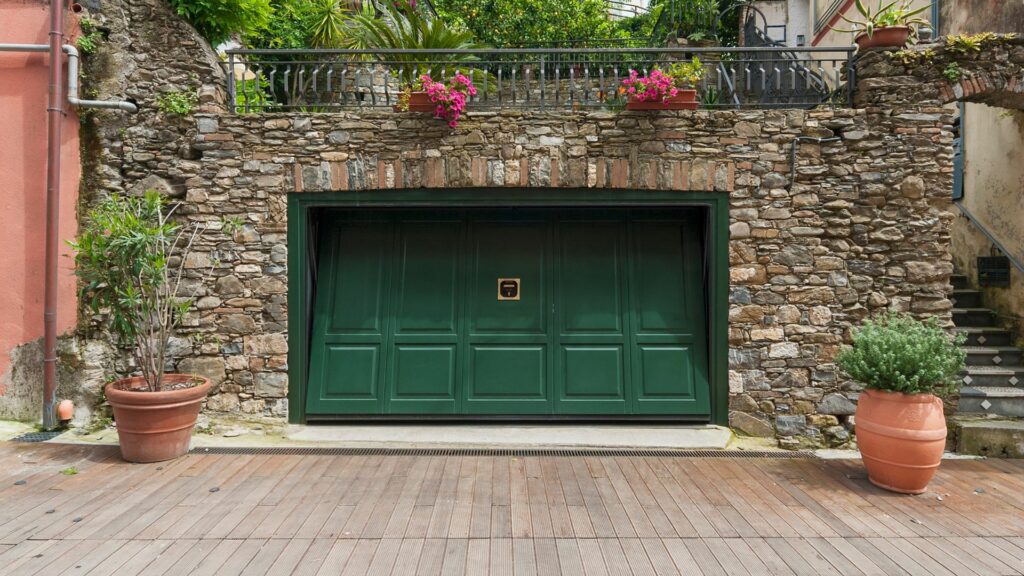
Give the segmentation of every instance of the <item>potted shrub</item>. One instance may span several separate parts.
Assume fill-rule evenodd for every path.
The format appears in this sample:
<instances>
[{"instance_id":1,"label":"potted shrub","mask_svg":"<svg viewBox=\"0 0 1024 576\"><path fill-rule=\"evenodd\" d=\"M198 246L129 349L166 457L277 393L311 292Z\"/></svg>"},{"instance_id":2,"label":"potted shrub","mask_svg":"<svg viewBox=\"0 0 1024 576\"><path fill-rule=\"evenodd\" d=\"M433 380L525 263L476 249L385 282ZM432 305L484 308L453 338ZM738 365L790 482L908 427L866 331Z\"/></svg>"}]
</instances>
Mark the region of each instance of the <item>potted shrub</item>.
<instances>
[{"instance_id":1,"label":"potted shrub","mask_svg":"<svg viewBox=\"0 0 1024 576\"><path fill-rule=\"evenodd\" d=\"M884 5L881 0L876 10L869 9L862 0L855 0L855 8L862 18L858 21L852 20L840 13L840 17L853 26L848 32L855 34L854 40L860 50L871 48L901 48L912 40L917 40L917 25L928 25L927 21L917 16L930 8L931 4L912 10L909 0L896 0Z\"/></svg>"},{"instance_id":2,"label":"potted shrub","mask_svg":"<svg viewBox=\"0 0 1024 576\"><path fill-rule=\"evenodd\" d=\"M448 85L435 81L428 75L422 75L414 87L406 88L400 96L396 109L402 111L412 111L433 112L435 118L446 120L451 128L456 128L460 117L465 110L469 98L477 94L477 90L471 80L461 73L457 73Z\"/></svg>"},{"instance_id":3,"label":"potted shrub","mask_svg":"<svg viewBox=\"0 0 1024 576\"><path fill-rule=\"evenodd\" d=\"M900 493L917 494L924 492L941 461L947 431L941 397L956 392L960 386L959 374L964 365L965 353L961 347L963 336L951 339L934 318L922 323L906 315L888 314L874 320L867 320L861 328L854 331L852 346L842 350L837 358L837 365L855 380L864 384L855 415L857 441L870 481L877 486Z\"/></svg>"},{"instance_id":4,"label":"potted shrub","mask_svg":"<svg viewBox=\"0 0 1024 576\"><path fill-rule=\"evenodd\" d=\"M117 428L122 456L130 462L152 462L175 458L188 451L193 428L202 403L210 389L210 382L201 376L165 373L169 336L189 310L195 294L182 295L185 265L203 229L200 225L181 225L170 220L174 209L165 209L163 197L151 190L140 197L114 195L104 200L87 214L77 241L70 243L75 251L76 273L80 279L80 297L93 313L102 315L111 333L121 345L132 349L138 375L114 381L105 387L106 398L112 407Z\"/></svg>"},{"instance_id":5,"label":"potted shrub","mask_svg":"<svg viewBox=\"0 0 1024 576\"><path fill-rule=\"evenodd\" d=\"M695 86L703 76L703 64L695 56L691 61L675 63L667 72L655 67L648 75L642 76L635 70L630 69L630 76L622 81L628 100L626 110L694 110L698 104Z\"/></svg>"}]
</instances>

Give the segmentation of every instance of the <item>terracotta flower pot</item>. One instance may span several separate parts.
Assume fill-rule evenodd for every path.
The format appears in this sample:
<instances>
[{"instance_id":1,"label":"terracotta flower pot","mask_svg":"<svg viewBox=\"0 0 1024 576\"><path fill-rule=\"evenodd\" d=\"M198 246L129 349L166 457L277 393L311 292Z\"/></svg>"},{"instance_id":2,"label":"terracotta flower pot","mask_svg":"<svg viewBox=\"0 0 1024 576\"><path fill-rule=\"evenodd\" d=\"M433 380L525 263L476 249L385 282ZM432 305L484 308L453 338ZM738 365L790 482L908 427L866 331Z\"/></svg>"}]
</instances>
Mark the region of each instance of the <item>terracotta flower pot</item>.
<instances>
[{"instance_id":1,"label":"terracotta flower pot","mask_svg":"<svg viewBox=\"0 0 1024 576\"><path fill-rule=\"evenodd\" d=\"M153 462L172 459L188 452L192 433L201 405L211 387L210 382L205 378L182 374L165 374L163 382L166 387L197 379L201 383L185 388L149 392L142 377L123 379L105 386L106 398L112 407L117 428L122 458L132 462Z\"/></svg>"},{"instance_id":2,"label":"terracotta flower pot","mask_svg":"<svg viewBox=\"0 0 1024 576\"><path fill-rule=\"evenodd\" d=\"M856 410L856 438L870 481L877 486L900 493L917 494L924 492L941 462L947 431L941 399L931 394L906 394L866 389L861 395Z\"/></svg>"},{"instance_id":3,"label":"terracotta flower pot","mask_svg":"<svg viewBox=\"0 0 1024 576\"><path fill-rule=\"evenodd\" d=\"M676 96L670 98L664 102L657 100L640 102L631 98L626 106L626 110L695 110L698 106L698 102L696 96L696 90L690 89L679 90Z\"/></svg>"},{"instance_id":4,"label":"terracotta flower pot","mask_svg":"<svg viewBox=\"0 0 1024 576\"><path fill-rule=\"evenodd\" d=\"M426 112L433 113L435 110L437 105L431 101L427 91L416 91L411 93L409 103L408 111L415 112ZM399 105L395 105L394 108L397 111L402 111Z\"/></svg>"},{"instance_id":5,"label":"terracotta flower pot","mask_svg":"<svg viewBox=\"0 0 1024 576\"><path fill-rule=\"evenodd\" d=\"M876 28L870 38L866 33L862 33L856 37L854 41L858 46L859 50L863 50L871 48L901 48L907 44L911 34L911 29L906 26L885 26L887 27Z\"/></svg>"}]
</instances>

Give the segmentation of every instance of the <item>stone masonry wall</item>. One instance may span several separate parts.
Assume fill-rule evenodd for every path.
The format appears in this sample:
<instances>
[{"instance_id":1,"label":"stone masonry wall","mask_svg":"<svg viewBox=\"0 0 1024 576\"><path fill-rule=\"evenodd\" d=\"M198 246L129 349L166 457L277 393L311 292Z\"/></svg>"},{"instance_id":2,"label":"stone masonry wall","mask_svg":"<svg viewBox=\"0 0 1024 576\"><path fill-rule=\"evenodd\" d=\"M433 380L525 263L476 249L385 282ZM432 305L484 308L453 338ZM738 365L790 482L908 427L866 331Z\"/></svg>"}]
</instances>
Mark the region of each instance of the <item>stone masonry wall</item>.
<instances>
[{"instance_id":1,"label":"stone masonry wall","mask_svg":"<svg viewBox=\"0 0 1024 576\"><path fill-rule=\"evenodd\" d=\"M782 445L846 443L858 389L838 376L832 361L853 325L874 312L889 308L949 319L949 188L951 180L951 117L934 103L903 105L891 114L883 98L859 110L706 111L667 113L471 110L455 132L427 116L386 111L308 115L227 114L219 109L220 70L213 54L158 0L103 0L99 17L112 29L111 39L95 59L98 96L133 96L143 107L137 118L96 115L90 181L83 197L154 187L182 202L181 217L205 222L211 228L188 265L194 283L212 266L213 277L201 285L197 307L173 342L174 369L210 376L216 386L206 410L283 416L287 413L286 195L360 189L470 187L660 188L679 192L711 191L730 196L730 420L743 433L779 437ZM169 117L156 110L157 93L187 88L203 95L199 112L190 118ZM831 143L803 142L798 146L794 185L789 185L789 147L797 136L839 138ZM899 83L876 79L867 88L886 94L900 93ZM82 334L101 338L84 320Z\"/></svg>"},{"instance_id":2,"label":"stone masonry wall","mask_svg":"<svg viewBox=\"0 0 1024 576\"><path fill-rule=\"evenodd\" d=\"M321 115L197 115L195 148L203 158L181 165L187 186L185 213L216 228L234 219L233 234L210 234L191 264L198 269L213 265L216 277L206 288L188 328L203 340L201 356L184 359L184 368L215 373L220 384L208 407L214 410L281 413L286 392L286 195L335 190L407 188L496 187L658 189L719 192L730 197L730 388L732 424L745 433L836 445L848 441L847 418L853 411L857 388L837 377L833 361L852 324L885 307L948 317L948 213L945 208L950 118L939 112L892 118L873 126L859 110L664 113L472 111L455 132L427 116L386 111ZM835 136L838 142L800 144L794 186L789 185L789 149L795 136Z\"/></svg>"}]
</instances>

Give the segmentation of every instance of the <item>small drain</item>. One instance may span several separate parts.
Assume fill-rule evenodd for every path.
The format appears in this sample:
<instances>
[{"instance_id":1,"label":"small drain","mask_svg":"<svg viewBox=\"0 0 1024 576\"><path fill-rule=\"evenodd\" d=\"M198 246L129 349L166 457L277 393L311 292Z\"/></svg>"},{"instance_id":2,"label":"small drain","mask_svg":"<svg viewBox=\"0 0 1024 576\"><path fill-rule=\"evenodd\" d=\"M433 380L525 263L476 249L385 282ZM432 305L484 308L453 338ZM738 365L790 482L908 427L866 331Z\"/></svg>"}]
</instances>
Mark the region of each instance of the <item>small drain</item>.
<instances>
[{"instance_id":1,"label":"small drain","mask_svg":"<svg viewBox=\"0 0 1024 576\"><path fill-rule=\"evenodd\" d=\"M542 449L466 448L373 448L289 447L199 447L191 450L190 454L231 455L298 455L321 456L488 456L511 457L647 457L670 458L781 459L813 458L813 454L806 451L779 451L701 450L588 448L576 449Z\"/></svg>"},{"instance_id":2,"label":"small drain","mask_svg":"<svg viewBox=\"0 0 1024 576\"><path fill-rule=\"evenodd\" d=\"M34 443L45 442L54 439L63 433L62 429L54 431L40 431L28 433L22 435L11 439L12 442Z\"/></svg>"}]
</instances>

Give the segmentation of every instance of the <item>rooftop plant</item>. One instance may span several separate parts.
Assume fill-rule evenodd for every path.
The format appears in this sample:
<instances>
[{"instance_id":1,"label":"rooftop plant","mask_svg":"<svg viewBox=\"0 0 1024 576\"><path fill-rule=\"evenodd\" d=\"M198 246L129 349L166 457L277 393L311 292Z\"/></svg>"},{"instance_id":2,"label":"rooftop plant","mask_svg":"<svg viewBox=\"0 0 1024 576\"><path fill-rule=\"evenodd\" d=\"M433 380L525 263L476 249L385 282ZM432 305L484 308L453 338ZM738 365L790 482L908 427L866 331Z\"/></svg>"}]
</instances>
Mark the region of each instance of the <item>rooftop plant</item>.
<instances>
[{"instance_id":1,"label":"rooftop plant","mask_svg":"<svg viewBox=\"0 0 1024 576\"><path fill-rule=\"evenodd\" d=\"M864 33L870 38L877 29L886 27L903 26L909 27L911 31L911 38L917 40L917 25L929 25L928 21L917 16L931 8L931 4L916 8L912 8L910 0L895 0L883 5L884 0L880 0L877 9L870 9L863 0L855 0L854 6L861 18L857 20L850 19L840 12L840 18L853 26L846 31L858 35Z\"/></svg>"},{"instance_id":2,"label":"rooftop plant","mask_svg":"<svg viewBox=\"0 0 1024 576\"><path fill-rule=\"evenodd\" d=\"M869 389L910 394L930 393L943 396L956 392L960 384L959 374L963 367L966 355L962 347L963 335L952 339L933 317L923 322L907 315L890 313L864 322L863 326L853 331L853 345L841 351L836 361L839 367L855 380L862 383Z\"/></svg>"},{"instance_id":3,"label":"rooftop plant","mask_svg":"<svg viewBox=\"0 0 1024 576\"><path fill-rule=\"evenodd\" d=\"M185 294L184 274L186 267L197 265L190 260L196 241L205 230L201 224L182 225L171 220L176 207L167 208L164 199L153 189L141 197L114 195L102 201L86 215L78 239L70 244L75 252L75 271L80 280L80 299L91 311L105 318L107 327L122 346L132 348L136 364L150 391L162 390L169 336L190 309L195 293Z\"/></svg>"}]
</instances>

